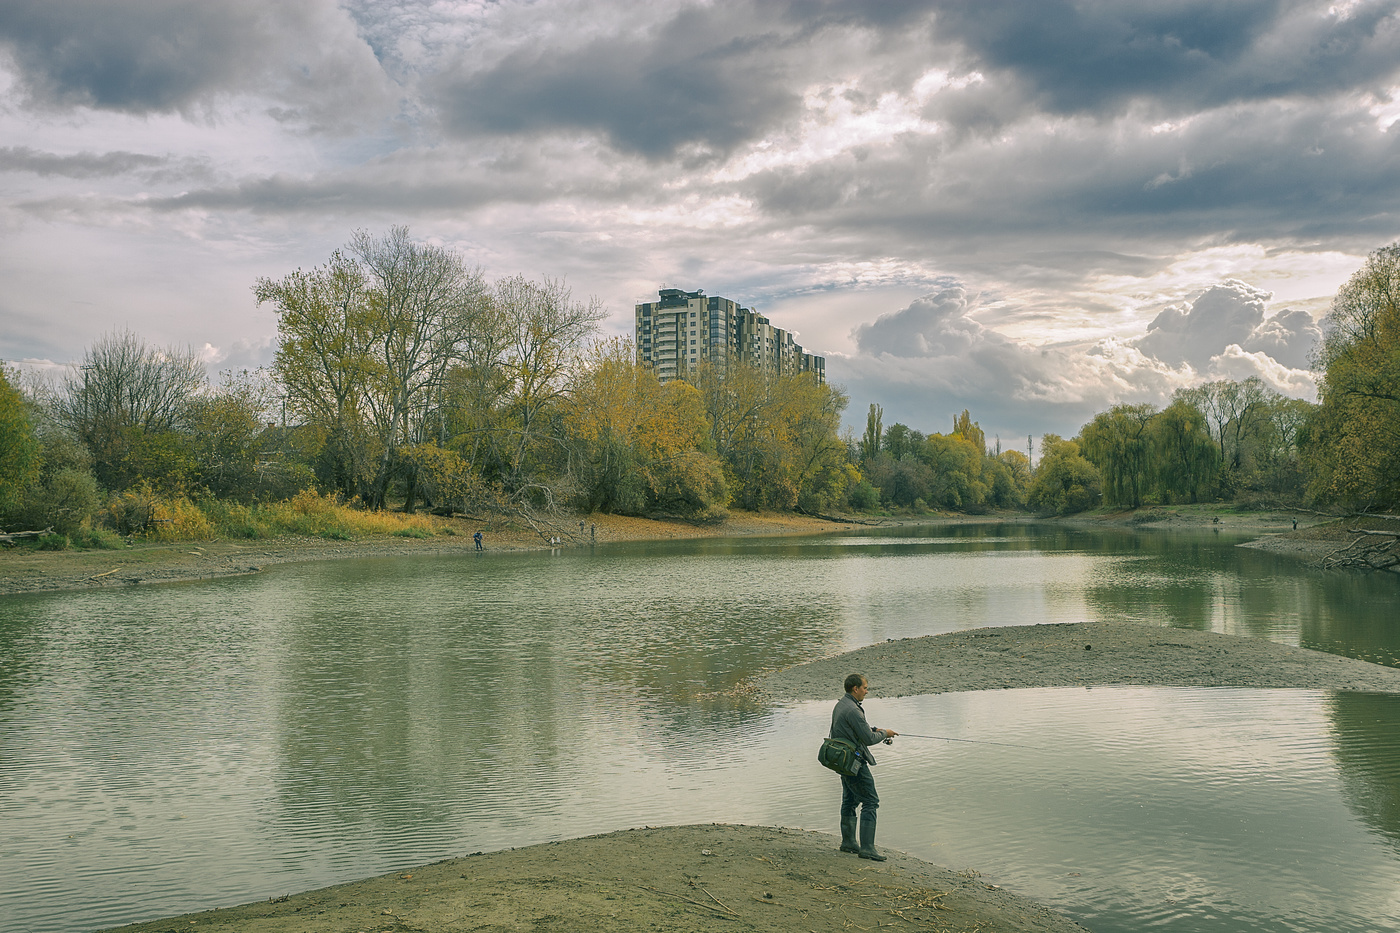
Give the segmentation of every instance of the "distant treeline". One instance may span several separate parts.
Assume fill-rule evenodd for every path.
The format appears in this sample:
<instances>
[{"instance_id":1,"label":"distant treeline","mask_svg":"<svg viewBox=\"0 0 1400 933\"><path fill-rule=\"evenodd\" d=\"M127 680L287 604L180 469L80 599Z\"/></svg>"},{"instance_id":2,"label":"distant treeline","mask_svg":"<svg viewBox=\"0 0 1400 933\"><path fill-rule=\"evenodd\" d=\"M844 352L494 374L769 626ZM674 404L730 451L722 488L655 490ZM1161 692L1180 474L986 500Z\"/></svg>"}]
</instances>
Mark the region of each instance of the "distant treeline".
<instances>
[{"instance_id":1,"label":"distant treeline","mask_svg":"<svg viewBox=\"0 0 1400 933\"><path fill-rule=\"evenodd\" d=\"M86 351L82 364L56 383L22 382L0 372L0 528L53 528L62 535L159 530L178 536L180 523L227 529L259 504L296 503L274 526L289 529L328 502L469 514L484 509L535 511L555 508L719 521L727 508L830 511L1029 509L1041 513L1244 498L1374 509L1393 508L1400 494L1400 244L1379 250L1336 296L1317 358L1320 404L1281 397L1256 378L1208 383L1179 391L1166 408L1121 405L1095 416L1072 440L1045 434L1035 468L1020 450L989 450L982 430L965 410L946 435L884 424L881 407L871 405L863 435L839 433L846 395L808 375L775 377L744 366L662 385L625 340L598 341L599 305L575 300L561 282L514 277L488 283L450 250L414 242L402 227L379 238L361 232L322 266L255 283L254 296L278 313L278 346L271 369L227 373L212 387L193 351L152 347L131 332L103 335Z\"/></svg>"}]
</instances>

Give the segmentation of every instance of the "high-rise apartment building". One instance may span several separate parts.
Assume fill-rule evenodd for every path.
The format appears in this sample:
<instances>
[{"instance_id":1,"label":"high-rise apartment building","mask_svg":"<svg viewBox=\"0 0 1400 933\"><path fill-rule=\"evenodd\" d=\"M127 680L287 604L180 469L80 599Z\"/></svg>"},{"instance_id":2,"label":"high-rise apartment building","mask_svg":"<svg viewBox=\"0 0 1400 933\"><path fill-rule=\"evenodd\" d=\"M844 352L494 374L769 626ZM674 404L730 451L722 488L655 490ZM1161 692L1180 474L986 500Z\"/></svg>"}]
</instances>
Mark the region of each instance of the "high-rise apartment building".
<instances>
[{"instance_id":1,"label":"high-rise apartment building","mask_svg":"<svg viewBox=\"0 0 1400 933\"><path fill-rule=\"evenodd\" d=\"M699 364L709 362L722 376L737 364L746 363L771 374L784 375L812 372L820 383L825 381L824 357L806 353L789 332L772 325L767 318L726 298L705 295L703 290L688 292L675 288L660 289L658 301L635 305L635 336L639 361L651 367L662 382L691 378Z\"/></svg>"}]
</instances>

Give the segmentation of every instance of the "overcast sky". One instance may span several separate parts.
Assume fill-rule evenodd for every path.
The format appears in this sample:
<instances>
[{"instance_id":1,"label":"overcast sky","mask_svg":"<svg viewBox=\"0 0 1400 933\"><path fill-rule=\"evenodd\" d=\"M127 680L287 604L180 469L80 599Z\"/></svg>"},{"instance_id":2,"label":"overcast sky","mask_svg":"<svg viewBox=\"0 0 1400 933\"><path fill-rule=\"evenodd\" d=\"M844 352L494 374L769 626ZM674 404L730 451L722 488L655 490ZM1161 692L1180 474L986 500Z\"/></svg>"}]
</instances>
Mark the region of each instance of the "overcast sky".
<instances>
[{"instance_id":1,"label":"overcast sky","mask_svg":"<svg viewBox=\"0 0 1400 933\"><path fill-rule=\"evenodd\" d=\"M596 294L610 310L607 333L630 333L633 306L665 286L699 289L755 307L826 359L828 378L850 392L849 424L862 425L869 403L921 431L947 431L963 407L1007 447L1048 431L1071 436L1094 413L1120 401L1162 404L1179 385L1257 374L1284 393L1312 398L1308 354L1332 295L1372 250L1400 236L1400 1L1118 0L656 2L289 0L2 0L0 13L0 359L71 364L99 334L127 328L154 344L201 348L214 371L270 362L277 318L252 300L253 280L320 264L356 230L406 224L415 237L455 248L492 278L516 273L564 278L581 298Z\"/></svg>"}]
</instances>

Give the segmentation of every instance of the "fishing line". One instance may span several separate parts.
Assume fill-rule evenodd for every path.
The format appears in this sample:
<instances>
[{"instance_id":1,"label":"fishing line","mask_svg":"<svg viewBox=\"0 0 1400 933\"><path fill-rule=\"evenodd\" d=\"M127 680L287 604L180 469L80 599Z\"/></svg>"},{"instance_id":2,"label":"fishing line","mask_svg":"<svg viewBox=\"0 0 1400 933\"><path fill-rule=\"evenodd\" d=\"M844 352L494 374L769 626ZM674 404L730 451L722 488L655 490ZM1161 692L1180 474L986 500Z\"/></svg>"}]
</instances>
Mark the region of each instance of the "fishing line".
<instances>
[{"instance_id":1,"label":"fishing line","mask_svg":"<svg viewBox=\"0 0 1400 933\"><path fill-rule=\"evenodd\" d=\"M1015 744L994 742L942 736L924 735L900 732L898 737L910 737L948 741L993 745L1003 747L1007 747L1036 750L1043 750L1038 747ZM891 740L888 744L893 744Z\"/></svg>"}]
</instances>

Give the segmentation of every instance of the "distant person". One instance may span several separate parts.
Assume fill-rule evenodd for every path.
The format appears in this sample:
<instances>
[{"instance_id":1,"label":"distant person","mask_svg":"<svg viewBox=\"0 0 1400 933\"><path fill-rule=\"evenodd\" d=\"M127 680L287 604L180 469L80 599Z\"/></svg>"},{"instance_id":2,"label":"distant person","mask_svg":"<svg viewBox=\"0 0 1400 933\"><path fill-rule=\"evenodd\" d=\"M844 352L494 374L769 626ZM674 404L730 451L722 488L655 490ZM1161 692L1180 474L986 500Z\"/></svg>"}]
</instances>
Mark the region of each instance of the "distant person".
<instances>
[{"instance_id":1,"label":"distant person","mask_svg":"<svg viewBox=\"0 0 1400 933\"><path fill-rule=\"evenodd\" d=\"M596 533L597 527L595 522L590 525L590 535L592 540L596 541ZM1296 528L1296 522L1295 525Z\"/></svg>"},{"instance_id":2,"label":"distant person","mask_svg":"<svg viewBox=\"0 0 1400 933\"><path fill-rule=\"evenodd\" d=\"M1292 521L1292 529L1297 531L1297 527L1298 523L1296 518L1295 517Z\"/></svg>"},{"instance_id":3,"label":"distant person","mask_svg":"<svg viewBox=\"0 0 1400 933\"><path fill-rule=\"evenodd\" d=\"M869 747L896 737L898 733L891 729L877 729L867 723L862 703L869 690L868 680L861 674L851 674L844 681L845 695L837 702L832 715L830 737L849 741L856 746L861 762L858 772L853 776L841 775L842 795L840 822L842 837L840 851L858 854L862 858L878 861L887 860L875 848L876 812L880 804L871 769L876 763Z\"/></svg>"},{"instance_id":4,"label":"distant person","mask_svg":"<svg viewBox=\"0 0 1400 933\"><path fill-rule=\"evenodd\" d=\"M479 530L474 533L473 538L475 545L475 551L483 551L483 537L482 532Z\"/></svg>"},{"instance_id":5,"label":"distant person","mask_svg":"<svg viewBox=\"0 0 1400 933\"><path fill-rule=\"evenodd\" d=\"M579 522L579 532L581 536L584 533L585 527L585 521L581 519Z\"/></svg>"}]
</instances>

